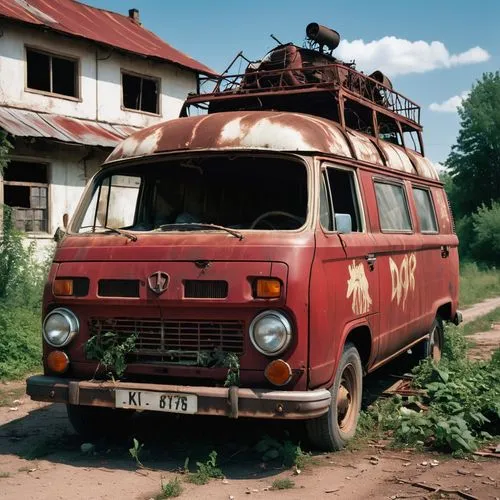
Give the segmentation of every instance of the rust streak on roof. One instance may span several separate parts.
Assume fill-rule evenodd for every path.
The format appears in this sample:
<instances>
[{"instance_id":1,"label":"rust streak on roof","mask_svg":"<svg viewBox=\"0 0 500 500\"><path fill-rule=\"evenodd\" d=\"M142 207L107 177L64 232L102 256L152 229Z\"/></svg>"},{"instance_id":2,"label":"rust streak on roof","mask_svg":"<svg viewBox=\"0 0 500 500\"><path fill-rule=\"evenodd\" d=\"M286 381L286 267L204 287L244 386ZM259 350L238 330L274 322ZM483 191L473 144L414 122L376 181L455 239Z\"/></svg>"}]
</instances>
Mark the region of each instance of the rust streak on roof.
<instances>
[{"instance_id":1,"label":"rust streak on roof","mask_svg":"<svg viewBox=\"0 0 500 500\"><path fill-rule=\"evenodd\" d=\"M6 0L0 0L0 16L33 25L42 26L64 34L90 40L135 54L170 62L196 72L208 75L217 75L214 71L205 65L183 53L165 42L159 37L136 22L128 16L96 8L71 0Z\"/></svg>"}]
</instances>

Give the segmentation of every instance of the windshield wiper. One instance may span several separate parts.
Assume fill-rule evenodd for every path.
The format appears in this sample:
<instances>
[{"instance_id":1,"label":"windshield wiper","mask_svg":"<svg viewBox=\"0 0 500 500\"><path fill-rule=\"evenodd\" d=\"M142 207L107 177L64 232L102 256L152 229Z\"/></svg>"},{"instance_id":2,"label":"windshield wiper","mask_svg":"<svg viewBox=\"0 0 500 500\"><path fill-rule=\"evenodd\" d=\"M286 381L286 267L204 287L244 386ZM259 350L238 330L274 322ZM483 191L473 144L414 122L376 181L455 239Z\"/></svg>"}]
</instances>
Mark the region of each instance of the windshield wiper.
<instances>
[{"instance_id":1,"label":"windshield wiper","mask_svg":"<svg viewBox=\"0 0 500 500\"><path fill-rule=\"evenodd\" d=\"M241 241L243 239L243 235L236 231L226 227L218 225L205 223L172 223L168 224L164 224L158 227L156 230L166 231L171 230L194 230L198 229L221 230L225 231L237 238Z\"/></svg>"},{"instance_id":2,"label":"windshield wiper","mask_svg":"<svg viewBox=\"0 0 500 500\"><path fill-rule=\"evenodd\" d=\"M96 228L105 229L108 231L124 236L132 241L137 241L138 237L126 231L119 229L111 227L105 226L97 226L91 225L93 226L81 226L80 229L91 228L93 228L94 233Z\"/></svg>"}]
</instances>

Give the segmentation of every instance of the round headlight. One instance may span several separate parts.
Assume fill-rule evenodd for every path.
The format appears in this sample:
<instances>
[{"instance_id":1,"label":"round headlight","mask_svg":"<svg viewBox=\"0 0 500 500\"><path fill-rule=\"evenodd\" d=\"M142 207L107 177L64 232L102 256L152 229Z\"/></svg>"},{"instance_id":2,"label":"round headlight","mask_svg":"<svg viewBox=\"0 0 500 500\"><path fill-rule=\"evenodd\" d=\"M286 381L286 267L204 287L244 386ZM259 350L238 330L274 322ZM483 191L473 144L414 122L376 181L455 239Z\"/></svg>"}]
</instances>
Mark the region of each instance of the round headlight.
<instances>
[{"instance_id":1,"label":"round headlight","mask_svg":"<svg viewBox=\"0 0 500 500\"><path fill-rule=\"evenodd\" d=\"M284 314L278 311L264 311L255 317L251 323L249 328L250 338L255 348L263 354L270 356L274 356L283 352L288 346L291 340L292 334L292 330L290 322Z\"/></svg>"},{"instance_id":2,"label":"round headlight","mask_svg":"<svg viewBox=\"0 0 500 500\"><path fill-rule=\"evenodd\" d=\"M50 312L46 317L43 323L43 335L46 342L53 347L61 347L67 345L78 332L79 328L79 323L77 317L69 309L63 308L57 308Z\"/></svg>"}]
</instances>

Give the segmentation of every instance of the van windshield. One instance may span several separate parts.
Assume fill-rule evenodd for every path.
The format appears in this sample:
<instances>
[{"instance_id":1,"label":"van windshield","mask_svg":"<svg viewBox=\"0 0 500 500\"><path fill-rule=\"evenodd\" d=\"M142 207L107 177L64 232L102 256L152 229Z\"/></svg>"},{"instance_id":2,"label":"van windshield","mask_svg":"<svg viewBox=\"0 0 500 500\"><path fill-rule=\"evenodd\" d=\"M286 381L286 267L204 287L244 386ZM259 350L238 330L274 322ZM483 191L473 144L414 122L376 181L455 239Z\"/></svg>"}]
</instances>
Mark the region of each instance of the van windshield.
<instances>
[{"instance_id":1,"label":"van windshield","mask_svg":"<svg viewBox=\"0 0 500 500\"><path fill-rule=\"evenodd\" d=\"M110 232L118 230L135 231L201 231L227 228L237 230L296 230L305 224L308 204L307 173L305 165L297 160L272 157L235 155L231 157L216 156L188 158L105 169L95 180L85 197L84 205L73 225L72 230L79 233L96 232Z\"/></svg>"}]
</instances>

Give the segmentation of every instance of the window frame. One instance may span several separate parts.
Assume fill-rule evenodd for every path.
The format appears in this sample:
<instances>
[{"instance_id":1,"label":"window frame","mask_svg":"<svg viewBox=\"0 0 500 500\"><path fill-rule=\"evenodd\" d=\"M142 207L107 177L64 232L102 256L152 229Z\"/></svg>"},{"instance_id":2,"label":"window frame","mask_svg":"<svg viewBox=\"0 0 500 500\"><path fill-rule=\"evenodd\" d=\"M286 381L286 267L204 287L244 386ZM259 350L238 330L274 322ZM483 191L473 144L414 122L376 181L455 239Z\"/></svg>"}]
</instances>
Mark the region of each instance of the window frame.
<instances>
[{"instance_id":1,"label":"window frame","mask_svg":"<svg viewBox=\"0 0 500 500\"><path fill-rule=\"evenodd\" d=\"M415 210L418 220L420 232L422 234L428 234L433 235L440 234L441 231L434 201L432 191L428 186L424 186L419 184L413 184L413 182L411 186L412 190L413 201L415 206ZM414 194L414 189L418 189L427 192L428 194L432 209L432 211L435 223L436 229L435 231L426 231L422 230L422 226Z\"/></svg>"},{"instance_id":2,"label":"window frame","mask_svg":"<svg viewBox=\"0 0 500 500\"><path fill-rule=\"evenodd\" d=\"M17 162L36 163L44 165L46 169L47 179L46 183L23 181L6 181L0 174L0 184L1 194L0 198L3 204L5 204L5 200L4 187L9 185L14 186L41 187L47 189L47 206L46 211L47 231L19 231L31 238L43 238L51 235L51 163L47 161L40 161L40 159L35 157L28 157L13 155L9 155L9 160Z\"/></svg>"},{"instance_id":3,"label":"window frame","mask_svg":"<svg viewBox=\"0 0 500 500\"><path fill-rule=\"evenodd\" d=\"M25 92L68 100L76 102L82 102L81 91L81 59L77 56L67 54L41 48L31 45L24 45L24 65L25 71L24 80L24 90ZM51 88L53 87L52 64L52 58L54 57L70 61L74 63L76 69L74 77L75 92L77 96L71 96L50 91L35 89L28 86L28 51L36 52L50 57L50 80Z\"/></svg>"},{"instance_id":4,"label":"window frame","mask_svg":"<svg viewBox=\"0 0 500 500\"><path fill-rule=\"evenodd\" d=\"M379 225L379 229L381 233L390 234L415 234L415 226L410 208L409 200L405 182L401 180L390 178L375 176L372 179L375 198L375 202L377 209L377 213ZM377 183L382 184L394 185L394 186L402 188L403 193L407 212L410 225L410 229L403 229L391 230L382 228L381 219L380 208L378 203L377 196L376 185Z\"/></svg>"},{"instance_id":5,"label":"window frame","mask_svg":"<svg viewBox=\"0 0 500 500\"><path fill-rule=\"evenodd\" d=\"M329 178L327 173L329 168L344 171L351 173L351 181L357 203L358 216L360 229L357 231L352 231L350 234L366 233L366 220L364 207L356 168L349 167L326 162L322 162L320 170L320 183L324 182L327 190L328 207L330 216L332 221L332 229L326 228L321 224L321 183L319 187L318 198L318 221L320 226L325 234L329 234L338 233L338 232L335 226L335 214L333 200Z\"/></svg>"},{"instance_id":6,"label":"window frame","mask_svg":"<svg viewBox=\"0 0 500 500\"><path fill-rule=\"evenodd\" d=\"M132 112L151 116L160 117L162 116L162 86L161 88L162 81L161 77L154 76L140 73L128 69L120 68L120 87L121 85L120 96L121 100L120 103L120 107L122 111ZM156 82L157 86L157 108L158 112L156 113L140 110L142 109L136 109L125 107L124 102L124 94L123 75L127 75L136 77L141 78L141 91L142 89L142 79L146 79L151 80Z\"/></svg>"}]
</instances>

